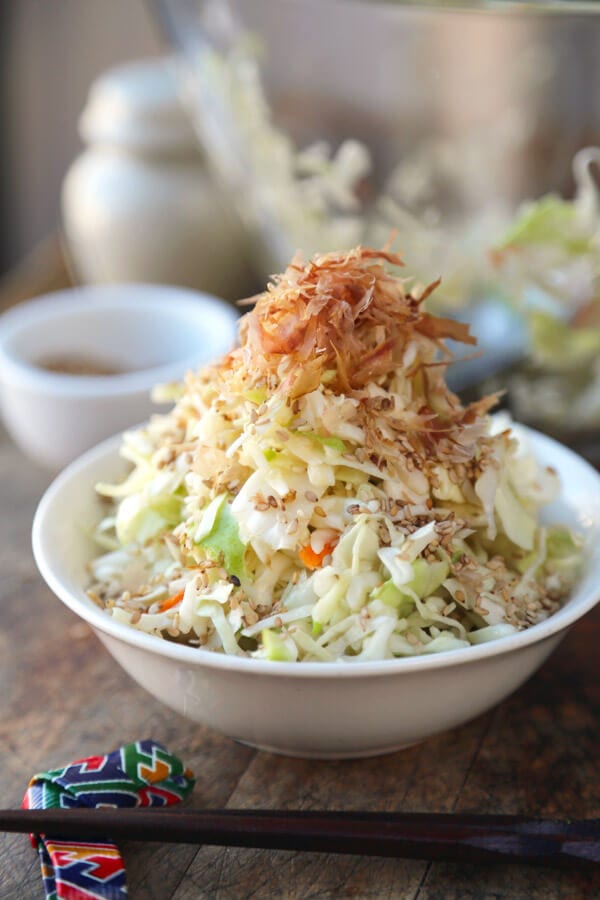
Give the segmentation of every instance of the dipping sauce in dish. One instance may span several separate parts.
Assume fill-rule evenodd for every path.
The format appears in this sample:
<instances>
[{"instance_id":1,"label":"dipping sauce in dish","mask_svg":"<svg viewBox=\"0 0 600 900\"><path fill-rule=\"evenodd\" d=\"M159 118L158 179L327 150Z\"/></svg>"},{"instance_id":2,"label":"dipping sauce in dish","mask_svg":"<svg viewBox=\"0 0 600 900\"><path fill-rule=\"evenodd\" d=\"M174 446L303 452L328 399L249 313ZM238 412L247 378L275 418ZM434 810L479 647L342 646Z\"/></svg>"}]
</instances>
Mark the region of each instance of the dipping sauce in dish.
<instances>
[{"instance_id":1,"label":"dipping sauce in dish","mask_svg":"<svg viewBox=\"0 0 600 900\"><path fill-rule=\"evenodd\" d=\"M82 376L112 376L122 374L128 370L110 363L106 363L98 359L72 355L59 355L42 358L35 363L38 367L47 371L55 373Z\"/></svg>"}]
</instances>

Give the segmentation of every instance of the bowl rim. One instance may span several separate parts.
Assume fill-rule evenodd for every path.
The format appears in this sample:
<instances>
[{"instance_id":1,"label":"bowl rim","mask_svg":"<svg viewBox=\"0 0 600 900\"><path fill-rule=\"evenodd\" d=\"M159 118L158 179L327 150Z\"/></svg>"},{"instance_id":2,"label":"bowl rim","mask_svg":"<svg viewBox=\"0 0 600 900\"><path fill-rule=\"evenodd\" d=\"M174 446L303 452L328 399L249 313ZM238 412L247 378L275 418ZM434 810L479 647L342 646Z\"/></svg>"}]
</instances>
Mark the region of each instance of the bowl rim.
<instances>
[{"instance_id":1,"label":"bowl rim","mask_svg":"<svg viewBox=\"0 0 600 900\"><path fill-rule=\"evenodd\" d=\"M66 326L72 317L104 310L108 314L130 311L147 316L155 313L179 323L181 331L194 326L206 331L212 319L215 335L222 329L230 335L229 345L233 347L239 314L234 307L215 295L182 286L130 282L126 283L84 285L52 291L17 305L0 314L0 381L11 386L23 386L48 396L115 396L140 391L147 392L157 384L179 379L185 371L202 365L203 353L195 352L165 362L108 375L77 375L45 370L11 348L11 341L23 330L47 321L64 319ZM216 357L230 349L224 343L211 354Z\"/></svg>"},{"instance_id":2,"label":"bowl rim","mask_svg":"<svg viewBox=\"0 0 600 900\"><path fill-rule=\"evenodd\" d=\"M298 678L331 678L384 677L467 664L511 653L564 632L600 601L600 582L596 591L590 590L582 597L567 603L545 620L523 631L463 649L384 660L360 662L280 662L227 655L171 642L143 632L113 619L86 597L82 586L81 597L76 596L62 581L46 552L46 534L51 525L53 507L68 484L101 460L117 462L122 435L118 434L109 438L77 458L56 477L44 493L35 512L32 529L32 549L37 566L46 583L61 601L94 629L135 648L188 665L213 668L239 673ZM600 473L584 459L564 445L531 428L515 423L512 428L531 444L533 450L543 447L555 454L566 454L568 460L583 468L600 486Z\"/></svg>"}]
</instances>

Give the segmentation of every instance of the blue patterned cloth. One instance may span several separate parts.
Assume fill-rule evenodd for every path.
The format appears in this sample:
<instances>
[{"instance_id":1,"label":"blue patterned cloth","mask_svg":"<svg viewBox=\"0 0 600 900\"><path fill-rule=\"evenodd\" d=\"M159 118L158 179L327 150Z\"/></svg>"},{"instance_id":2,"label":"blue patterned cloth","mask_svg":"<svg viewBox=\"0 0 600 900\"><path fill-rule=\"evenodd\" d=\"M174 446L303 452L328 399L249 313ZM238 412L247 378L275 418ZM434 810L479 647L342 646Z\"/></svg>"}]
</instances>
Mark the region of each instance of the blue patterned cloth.
<instances>
[{"instance_id":1,"label":"blue patterned cloth","mask_svg":"<svg viewBox=\"0 0 600 900\"><path fill-rule=\"evenodd\" d=\"M150 740L143 740L125 746L105 755L78 760L62 768L36 775L31 780L23 801L23 808L36 809L109 806L113 807L164 806L179 802L190 794L195 782L192 772L186 769L181 761L158 743ZM32 844L38 849L47 900L121 900L127 896L125 869L119 850L110 839L99 842L82 842L63 840L46 835L32 836Z\"/></svg>"}]
</instances>

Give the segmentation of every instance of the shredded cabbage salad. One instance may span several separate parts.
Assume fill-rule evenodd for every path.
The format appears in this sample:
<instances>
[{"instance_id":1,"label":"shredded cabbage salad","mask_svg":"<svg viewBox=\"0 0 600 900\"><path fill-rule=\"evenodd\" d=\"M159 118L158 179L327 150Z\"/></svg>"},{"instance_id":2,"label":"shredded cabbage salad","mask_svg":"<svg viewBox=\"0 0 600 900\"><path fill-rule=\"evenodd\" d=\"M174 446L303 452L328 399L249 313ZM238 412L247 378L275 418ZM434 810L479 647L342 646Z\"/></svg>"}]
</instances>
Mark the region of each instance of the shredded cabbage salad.
<instances>
[{"instance_id":1,"label":"shredded cabbage salad","mask_svg":"<svg viewBox=\"0 0 600 900\"><path fill-rule=\"evenodd\" d=\"M594 170L600 162L600 148L588 147L579 151L572 162L576 191L571 201L550 193L536 201L526 203L519 209L513 222L491 250L490 259L506 299L521 313L529 341L527 369L510 374L506 382L510 390L511 405L519 418L560 427L591 429L600 421L600 366L598 360L600 349L600 193Z\"/></svg>"},{"instance_id":2,"label":"shredded cabbage salad","mask_svg":"<svg viewBox=\"0 0 600 900\"><path fill-rule=\"evenodd\" d=\"M113 618L157 637L227 654L283 661L353 661L390 659L462 648L513 633L545 619L556 610L575 578L582 557L579 539L563 526L541 526L537 513L560 489L555 471L540 467L502 423L494 425L488 413L496 398L492 396L465 407L446 385L445 372L451 360L444 338L474 343L466 325L426 313L422 305L435 284L416 297L393 271L403 263L395 253L360 248L316 257L308 264L296 259L264 292L240 322L240 346L215 363L190 374L175 390L173 410L124 435L121 453L134 466L121 484L98 484L97 491L110 502L108 515L98 524L96 537L104 552L92 561L89 596Z\"/></svg>"}]
</instances>

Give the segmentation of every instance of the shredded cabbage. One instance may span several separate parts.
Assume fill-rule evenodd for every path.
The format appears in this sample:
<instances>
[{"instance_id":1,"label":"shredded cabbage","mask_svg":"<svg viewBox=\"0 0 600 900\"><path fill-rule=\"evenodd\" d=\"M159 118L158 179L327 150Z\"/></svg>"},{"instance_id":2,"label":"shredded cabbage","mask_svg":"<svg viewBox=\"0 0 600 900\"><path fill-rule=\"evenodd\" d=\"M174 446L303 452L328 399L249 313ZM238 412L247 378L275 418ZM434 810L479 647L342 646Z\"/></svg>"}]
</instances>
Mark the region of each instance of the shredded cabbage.
<instances>
[{"instance_id":1,"label":"shredded cabbage","mask_svg":"<svg viewBox=\"0 0 600 900\"><path fill-rule=\"evenodd\" d=\"M600 369L598 363L600 348L600 210L599 187L592 170L600 161L600 148L591 147L579 151L573 162L576 191L573 200L565 200L552 194L524 204L504 234L495 242L490 255L498 293L521 314L528 341L526 368L511 375L505 383L509 388L512 408L519 418L562 428L590 429L600 421Z\"/></svg>"},{"instance_id":2,"label":"shredded cabbage","mask_svg":"<svg viewBox=\"0 0 600 900\"><path fill-rule=\"evenodd\" d=\"M91 597L113 617L147 633L221 653L288 662L380 660L463 648L525 629L552 614L568 591L582 561L579 539L563 526L541 526L538 511L560 488L554 471L540 468L503 422L493 425L488 413L494 397L464 407L446 385L444 372L450 360L444 338L471 340L465 325L431 316L382 263L402 264L394 254L360 249L319 257L305 266L297 260L270 286L241 324L241 346L216 363L188 376L172 411L125 435L122 453L134 466L122 484L97 486L113 506L97 528L101 553L92 563Z\"/></svg>"}]
</instances>

